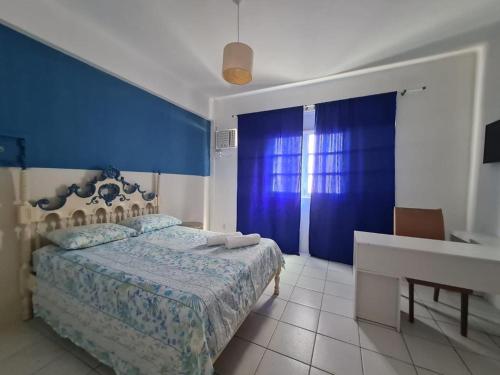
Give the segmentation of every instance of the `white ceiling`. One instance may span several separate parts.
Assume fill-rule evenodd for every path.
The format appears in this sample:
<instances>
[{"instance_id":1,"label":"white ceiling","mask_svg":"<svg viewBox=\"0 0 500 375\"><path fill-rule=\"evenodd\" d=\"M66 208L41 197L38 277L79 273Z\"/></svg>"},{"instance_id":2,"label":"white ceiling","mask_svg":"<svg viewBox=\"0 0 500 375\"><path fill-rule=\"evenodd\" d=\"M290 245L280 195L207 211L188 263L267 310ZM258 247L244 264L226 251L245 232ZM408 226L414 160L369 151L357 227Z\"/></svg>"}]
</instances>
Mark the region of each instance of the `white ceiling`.
<instances>
[{"instance_id":1,"label":"white ceiling","mask_svg":"<svg viewBox=\"0 0 500 375\"><path fill-rule=\"evenodd\" d=\"M231 0L85 0L60 0L60 4L69 10L87 18L94 24L151 60L213 97L275 85L319 77L351 69L381 58L500 19L500 1L496 0L268 0L244 0L240 7L240 39L253 47L255 55L253 84L241 87L235 87L225 83L220 76L222 51L225 44L236 38L236 7Z\"/></svg>"},{"instance_id":2,"label":"white ceiling","mask_svg":"<svg viewBox=\"0 0 500 375\"><path fill-rule=\"evenodd\" d=\"M251 84L239 87L226 84L220 76L223 46L236 38L236 6L228 0L43 0L57 13L64 15L65 22L57 32L72 35L89 28L97 30L102 37L99 44L108 43L110 51L120 48L122 64L133 63L136 69L160 71L177 79L208 97L216 97L329 75L369 64L426 44L474 29L500 20L500 0L244 0L240 6L241 40L254 48L254 79ZM29 2L23 1L25 8L29 9Z\"/></svg>"}]
</instances>

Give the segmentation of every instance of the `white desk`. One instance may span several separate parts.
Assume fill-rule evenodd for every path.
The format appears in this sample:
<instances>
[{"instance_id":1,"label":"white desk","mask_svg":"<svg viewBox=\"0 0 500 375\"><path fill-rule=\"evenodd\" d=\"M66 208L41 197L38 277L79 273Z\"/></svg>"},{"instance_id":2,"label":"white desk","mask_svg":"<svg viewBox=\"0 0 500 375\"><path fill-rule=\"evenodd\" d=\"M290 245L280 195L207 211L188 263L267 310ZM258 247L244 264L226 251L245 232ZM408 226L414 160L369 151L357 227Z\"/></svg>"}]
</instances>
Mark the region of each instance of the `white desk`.
<instances>
[{"instance_id":1,"label":"white desk","mask_svg":"<svg viewBox=\"0 0 500 375\"><path fill-rule=\"evenodd\" d=\"M500 250L500 238L493 236L480 233L469 232L463 231L455 231L451 233L451 239L457 241L465 242L467 243L484 245L489 246L496 247Z\"/></svg>"},{"instance_id":2,"label":"white desk","mask_svg":"<svg viewBox=\"0 0 500 375\"><path fill-rule=\"evenodd\" d=\"M355 305L355 317L373 321L400 329L400 279L407 277L429 281L497 294L500 294L500 250L496 247L486 246L457 242L433 240L355 231L354 236Z\"/></svg>"}]
</instances>

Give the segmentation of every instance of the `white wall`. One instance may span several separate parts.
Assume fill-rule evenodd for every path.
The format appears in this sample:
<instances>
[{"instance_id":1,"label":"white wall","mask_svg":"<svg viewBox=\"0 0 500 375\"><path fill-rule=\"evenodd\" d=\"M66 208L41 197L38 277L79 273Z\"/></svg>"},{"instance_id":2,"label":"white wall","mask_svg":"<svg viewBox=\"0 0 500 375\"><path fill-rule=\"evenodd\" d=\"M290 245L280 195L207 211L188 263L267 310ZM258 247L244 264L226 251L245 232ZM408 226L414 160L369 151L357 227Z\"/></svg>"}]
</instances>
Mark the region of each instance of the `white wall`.
<instances>
[{"instance_id":1,"label":"white wall","mask_svg":"<svg viewBox=\"0 0 500 375\"><path fill-rule=\"evenodd\" d=\"M483 79L478 82L481 98L478 114L481 125L480 138L478 142L480 158L477 166L479 170L478 182L478 193L476 199L476 209L473 230L493 235L500 236L500 163L490 164L482 164L482 156L484 141L484 125L500 119L500 22L486 27L448 39L433 43L373 64L378 65L422 57L460 49L479 44L483 45L485 51L484 66L478 68Z\"/></svg>"},{"instance_id":2,"label":"white wall","mask_svg":"<svg viewBox=\"0 0 500 375\"><path fill-rule=\"evenodd\" d=\"M482 157L484 142L484 125L500 119L500 22L496 24L425 46L377 63L378 64L389 63L458 49L479 44L484 45L484 65L478 67L478 92L481 100L476 114L481 125L477 145L478 155L480 159L475 166L478 170L477 179L470 182L477 185L477 191L474 197L475 209L472 230L500 237L500 163L482 164ZM494 303L496 307L500 309L500 296L490 296L490 300Z\"/></svg>"},{"instance_id":3,"label":"white wall","mask_svg":"<svg viewBox=\"0 0 500 375\"><path fill-rule=\"evenodd\" d=\"M444 209L447 230L465 229L466 223L470 139L473 114L473 98L475 78L475 54L469 53L463 55L359 75L302 85L291 85L282 89L266 90L258 93L221 98L214 101L213 118L215 127L222 128L237 127L237 121L232 115L335 100L423 86L429 87L426 91L397 98L396 155L396 203L401 206L428 207L440 207ZM236 201L237 151L228 151L227 155L213 160L212 183L211 230L230 231L236 228Z\"/></svg>"},{"instance_id":4,"label":"white wall","mask_svg":"<svg viewBox=\"0 0 500 375\"><path fill-rule=\"evenodd\" d=\"M19 198L19 168L0 168L0 284L2 288L0 295L0 326L20 319L20 298L18 292L19 246L19 228L16 222L16 212L15 205ZM183 175L163 174L160 181L160 212L169 214L185 221L204 221L205 211L205 188L208 177ZM30 197L35 200L46 197L54 197L56 193L64 191L65 187L73 183L82 184L95 176L99 172L86 170L33 168L29 170L30 184ZM148 191L153 191L154 177L152 173L142 172L121 172L127 181L140 184L142 188Z\"/></svg>"},{"instance_id":5,"label":"white wall","mask_svg":"<svg viewBox=\"0 0 500 375\"><path fill-rule=\"evenodd\" d=\"M476 213L474 224L474 229L479 232L500 236L500 163L492 164L481 164L479 170ZM487 46L485 60L484 83L482 114L482 121L485 125L495 121L500 120L500 23L495 32L487 41ZM481 134L480 145L480 152L482 156L484 144L484 129ZM500 307L500 298L498 298L497 307Z\"/></svg>"}]
</instances>

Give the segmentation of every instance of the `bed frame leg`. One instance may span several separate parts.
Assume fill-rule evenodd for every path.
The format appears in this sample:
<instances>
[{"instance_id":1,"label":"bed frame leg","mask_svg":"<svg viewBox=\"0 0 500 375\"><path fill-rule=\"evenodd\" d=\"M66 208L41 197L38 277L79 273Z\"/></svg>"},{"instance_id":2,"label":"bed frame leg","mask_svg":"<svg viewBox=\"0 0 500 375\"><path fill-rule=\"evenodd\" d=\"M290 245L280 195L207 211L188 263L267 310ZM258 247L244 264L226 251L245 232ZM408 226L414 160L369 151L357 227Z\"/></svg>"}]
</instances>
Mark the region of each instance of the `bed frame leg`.
<instances>
[{"instance_id":1,"label":"bed frame leg","mask_svg":"<svg viewBox=\"0 0 500 375\"><path fill-rule=\"evenodd\" d=\"M22 226L21 235L19 280L19 284L21 300L21 311L23 320L27 320L32 318L32 293L30 289L30 283L32 250L31 211L31 207L29 201L29 170L24 168L21 170L20 181L20 193L21 203L17 208L18 223Z\"/></svg>"},{"instance_id":2,"label":"bed frame leg","mask_svg":"<svg viewBox=\"0 0 500 375\"><path fill-rule=\"evenodd\" d=\"M275 282L274 295L277 296L279 295L279 291L280 275L280 269L279 269L276 274L275 277Z\"/></svg>"}]
</instances>

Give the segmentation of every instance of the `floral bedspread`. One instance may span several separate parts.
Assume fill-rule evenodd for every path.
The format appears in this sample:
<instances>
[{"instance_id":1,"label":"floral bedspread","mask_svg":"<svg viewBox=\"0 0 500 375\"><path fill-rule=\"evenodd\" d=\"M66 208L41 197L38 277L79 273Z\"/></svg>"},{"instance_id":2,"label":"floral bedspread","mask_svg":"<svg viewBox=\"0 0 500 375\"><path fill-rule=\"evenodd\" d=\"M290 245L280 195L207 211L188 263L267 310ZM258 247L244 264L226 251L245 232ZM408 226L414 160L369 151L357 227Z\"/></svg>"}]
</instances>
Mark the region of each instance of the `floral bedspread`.
<instances>
[{"instance_id":1,"label":"floral bedspread","mask_svg":"<svg viewBox=\"0 0 500 375\"><path fill-rule=\"evenodd\" d=\"M34 256L38 285L33 299L35 314L43 318L63 337L67 337L103 362L113 367L118 374L209 374L213 372L212 361L226 345L283 261L281 251L274 241L265 238L257 245L238 249L228 250L223 247L205 247L206 238L217 233L176 226L81 250L65 251L51 244L36 251Z\"/></svg>"}]
</instances>

